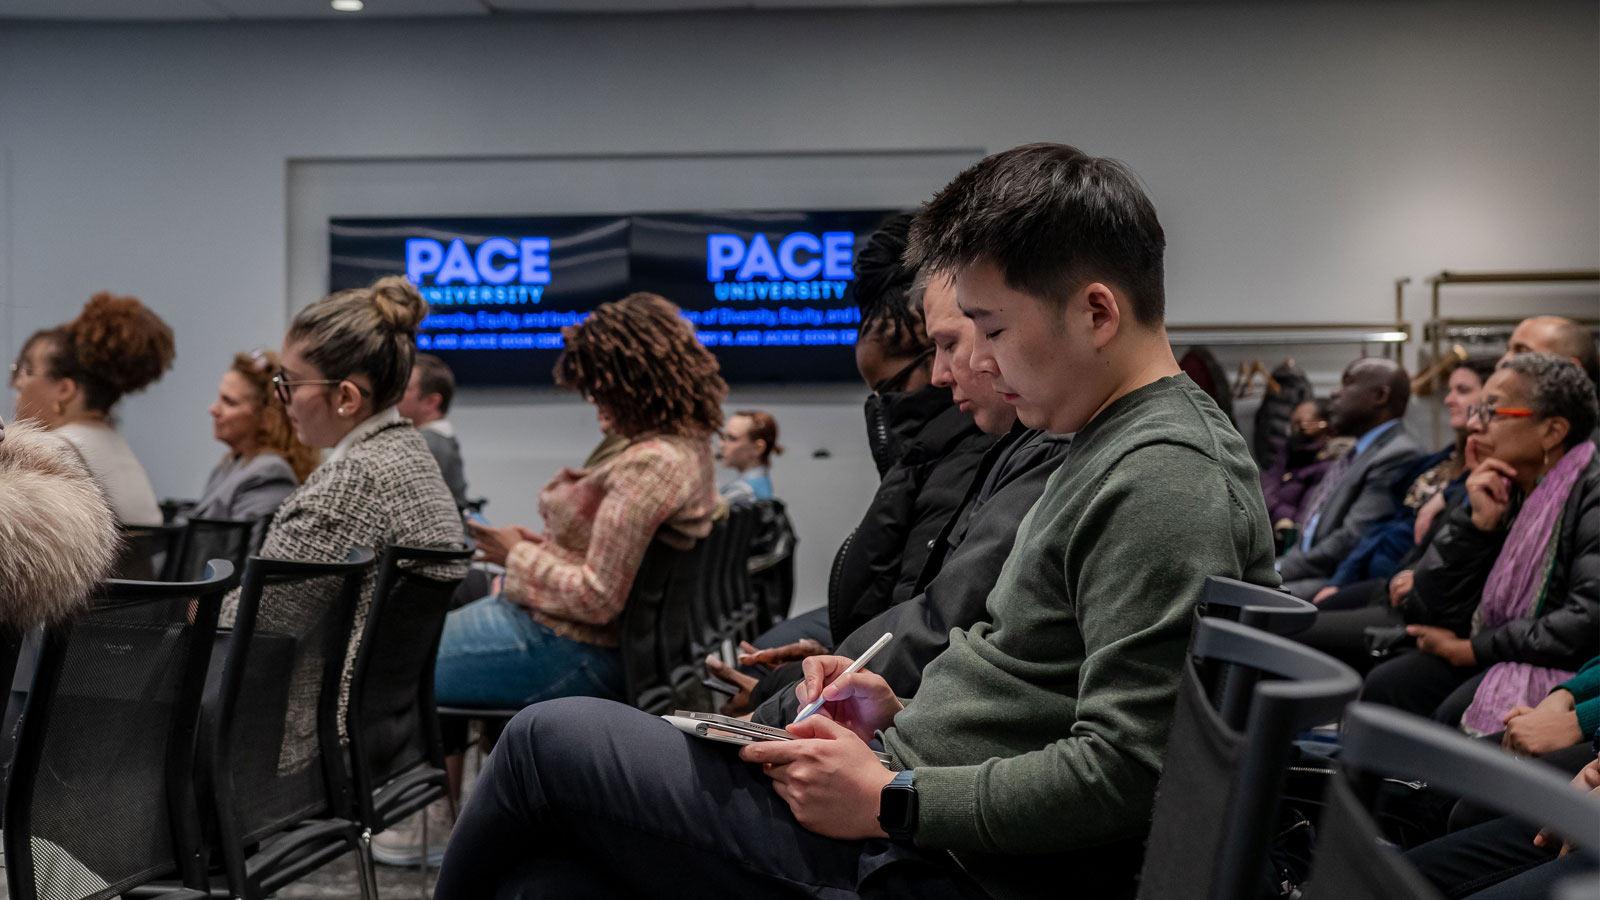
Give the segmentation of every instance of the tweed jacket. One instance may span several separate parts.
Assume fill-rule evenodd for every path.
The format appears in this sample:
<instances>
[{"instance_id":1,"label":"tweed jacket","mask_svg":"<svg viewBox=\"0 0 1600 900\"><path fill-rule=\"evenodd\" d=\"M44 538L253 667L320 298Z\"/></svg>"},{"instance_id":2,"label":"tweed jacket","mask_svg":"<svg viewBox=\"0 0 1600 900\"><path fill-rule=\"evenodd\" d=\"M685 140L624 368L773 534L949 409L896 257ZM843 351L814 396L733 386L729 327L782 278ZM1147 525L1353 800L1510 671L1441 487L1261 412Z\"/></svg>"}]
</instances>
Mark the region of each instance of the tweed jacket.
<instances>
[{"instance_id":1,"label":"tweed jacket","mask_svg":"<svg viewBox=\"0 0 1600 900\"><path fill-rule=\"evenodd\" d=\"M421 435L405 419L393 418L366 433L317 468L302 485L286 498L273 518L259 555L264 557L312 561L340 561L355 547L370 547L379 553L389 544L456 549L464 544L463 525L452 497ZM295 633L303 631L305 618L319 611L322 595L285 586L268 588L262 597L257 628ZM341 737L344 733L342 710L347 697L355 649L364 630L377 574L375 566L363 583L341 681ZM293 746L308 747L315 756L315 722L288 722L281 770L303 763ZM293 674L295 691L316 692L318 674L312 664ZM222 613L223 625L231 625L236 612L237 592L227 598ZM465 563L438 567L437 577L459 577L465 574Z\"/></svg>"},{"instance_id":2,"label":"tweed jacket","mask_svg":"<svg viewBox=\"0 0 1600 900\"><path fill-rule=\"evenodd\" d=\"M618 645L619 620L646 549L654 537L686 549L709 533L717 501L709 440L704 436L652 435L635 438L627 447L592 468L561 471L540 493L540 511L546 525L542 540L519 542L508 553L504 597L530 610L532 617L562 637L610 648Z\"/></svg>"}]
</instances>

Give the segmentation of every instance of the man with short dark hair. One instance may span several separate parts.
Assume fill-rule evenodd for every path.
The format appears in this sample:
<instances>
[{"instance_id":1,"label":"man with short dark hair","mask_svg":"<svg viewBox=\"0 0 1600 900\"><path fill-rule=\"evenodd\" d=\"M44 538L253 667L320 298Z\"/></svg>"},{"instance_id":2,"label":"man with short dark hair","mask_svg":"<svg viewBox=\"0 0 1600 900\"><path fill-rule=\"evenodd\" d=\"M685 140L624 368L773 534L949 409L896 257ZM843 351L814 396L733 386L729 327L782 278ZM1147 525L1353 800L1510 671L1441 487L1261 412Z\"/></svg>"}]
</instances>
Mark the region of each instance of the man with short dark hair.
<instances>
[{"instance_id":1,"label":"man with short dark hair","mask_svg":"<svg viewBox=\"0 0 1600 900\"><path fill-rule=\"evenodd\" d=\"M1403 367L1392 360L1364 357L1347 366L1331 401L1330 426L1336 435L1356 438L1356 444L1327 471L1304 509L1299 539L1278 564L1286 589L1307 600L1315 597L1372 525L1392 515L1398 505L1392 484L1424 451L1401 423L1410 397L1409 379Z\"/></svg>"},{"instance_id":2,"label":"man with short dark hair","mask_svg":"<svg viewBox=\"0 0 1600 900\"><path fill-rule=\"evenodd\" d=\"M793 739L731 748L685 736L665 721L616 704L558 701L530 707L510 723L451 840L435 897L452 900L520 889L524 896L694 896L1108 898L1132 896L1188 639L1205 576L1222 575L1272 585L1272 538L1255 468L1242 439L1210 398L1180 373L1162 324L1161 264L1165 238L1149 202L1126 167L1061 145L1035 144L991 156L960 175L918 216L910 261L954 273L958 303L976 326L971 365L987 372L1027 426L1075 436L1066 458L1023 523L987 603L988 620L950 633L949 647L926 667L917 696L904 706L881 677L865 670L844 677L847 658L808 658L799 698L825 700L822 711L788 727ZM887 766L873 751L881 739Z\"/></svg>"},{"instance_id":3,"label":"man with short dark hair","mask_svg":"<svg viewBox=\"0 0 1600 900\"><path fill-rule=\"evenodd\" d=\"M452 425L447 418L455 390L455 382L452 371L438 356L417 352L406 391L397 405L400 414L410 419L419 430L440 468L441 473L459 508L465 508L467 501L467 489L459 443Z\"/></svg>"}]
</instances>

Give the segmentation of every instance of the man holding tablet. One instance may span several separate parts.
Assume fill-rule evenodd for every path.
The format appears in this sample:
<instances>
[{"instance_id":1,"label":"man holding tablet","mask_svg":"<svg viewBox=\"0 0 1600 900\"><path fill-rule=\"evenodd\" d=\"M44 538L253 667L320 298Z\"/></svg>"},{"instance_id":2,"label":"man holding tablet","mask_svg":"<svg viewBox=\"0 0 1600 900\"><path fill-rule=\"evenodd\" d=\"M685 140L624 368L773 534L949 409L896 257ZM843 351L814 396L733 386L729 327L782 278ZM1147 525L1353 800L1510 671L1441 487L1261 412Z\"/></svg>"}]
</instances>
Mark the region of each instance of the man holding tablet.
<instances>
[{"instance_id":1,"label":"man holding tablet","mask_svg":"<svg viewBox=\"0 0 1600 900\"><path fill-rule=\"evenodd\" d=\"M824 699L823 711L788 729L799 739L733 748L687 736L659 718L603 701L554 701L527 709L510 724L451 840L436 895L443 900L492 896L996 897L1131 897L1192 622L1205 576L1216 574L1274 586L1272 536L1255 469L1241 438L1211 400L1180 372L1164 331L1163 232L1150 203L1127 168L1062 145L1035 143L991 156L960 175L917 216L910 262L954 274L958 302L977 327L972 366L990 373L1025 425L1077 437L1024 523L987 603L988 621L951 632L950 646L927 667L915 699L903 703L869 670L841 676L851 660L829 655L807 659L800 700ZM879 762L871 742L879 739L896 772Z\"/></svg>"}]
</instances>

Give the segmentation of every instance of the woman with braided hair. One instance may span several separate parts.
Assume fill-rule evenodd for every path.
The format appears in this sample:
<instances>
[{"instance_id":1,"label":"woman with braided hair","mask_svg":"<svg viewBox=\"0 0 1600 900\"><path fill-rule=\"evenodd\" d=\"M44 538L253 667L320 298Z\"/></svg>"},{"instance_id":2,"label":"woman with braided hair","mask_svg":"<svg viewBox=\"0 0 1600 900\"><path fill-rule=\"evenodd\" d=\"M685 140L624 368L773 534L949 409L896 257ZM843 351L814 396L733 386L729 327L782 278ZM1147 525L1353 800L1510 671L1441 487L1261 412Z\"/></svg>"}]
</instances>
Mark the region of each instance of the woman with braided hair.
<instances>
[{"instance_id":1,"label":"woman with braided hair","mask_svg":"<svg viewBox=\"0 0 1600 900\"><path fill-rule=\"evenodd\" d=\"M708 534L716 501L710 438L720 427L726 386L714 357L700 343L677 307L658 295L639 293L599 306L582 324L565 329L565 349L555 368L556 382L581 394L627 443L621 451L588 469L562 469L538 495L544 530L472 525L483 559L506 566L503 589L449 614L436 669L436 694L441 705L518 707L558 696L621 697L622 673L618 644L618 621L639 565L653 537L686 549Z\"/></svg>"}]
</instances>

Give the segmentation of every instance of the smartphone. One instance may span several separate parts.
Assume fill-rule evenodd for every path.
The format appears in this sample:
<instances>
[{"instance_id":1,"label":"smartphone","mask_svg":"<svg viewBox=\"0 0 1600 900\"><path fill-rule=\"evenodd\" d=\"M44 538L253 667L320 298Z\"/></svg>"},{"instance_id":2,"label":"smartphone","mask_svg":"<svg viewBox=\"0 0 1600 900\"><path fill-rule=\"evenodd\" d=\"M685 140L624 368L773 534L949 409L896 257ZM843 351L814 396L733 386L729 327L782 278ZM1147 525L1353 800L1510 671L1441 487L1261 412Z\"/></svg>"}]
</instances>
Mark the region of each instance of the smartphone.
<instances>
[{"instance_id":1,"label":"smartphone","mask_svg":"<svg viewBox=\"0 0 1600 900\"><path fill-rule=\"evenodd\" d=\"M473 510L467 510L463 512L463 518L466 522L483 527L492 527L490 523L480 512Z\"/></svg>"}]
</instances>

